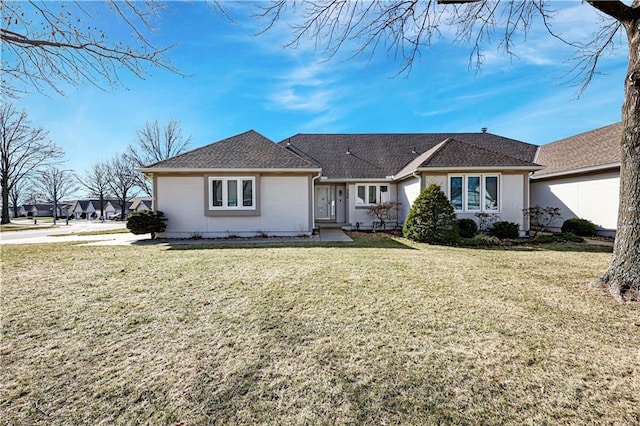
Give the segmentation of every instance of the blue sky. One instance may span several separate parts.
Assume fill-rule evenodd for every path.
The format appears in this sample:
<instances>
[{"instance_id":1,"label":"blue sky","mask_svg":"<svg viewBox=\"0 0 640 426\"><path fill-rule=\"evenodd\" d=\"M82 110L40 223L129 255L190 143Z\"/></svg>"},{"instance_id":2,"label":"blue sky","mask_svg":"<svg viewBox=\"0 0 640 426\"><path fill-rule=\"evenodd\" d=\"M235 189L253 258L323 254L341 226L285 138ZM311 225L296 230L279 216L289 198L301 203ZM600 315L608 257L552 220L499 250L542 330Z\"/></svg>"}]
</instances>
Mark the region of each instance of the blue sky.
<instances>
[{"instance_id":1,"label":"blue sky","mask_svg":"<svg viewBox=\"0 0 640 426\"><path fill-rule=\"evenodd\" d=\"M341 56L328 60L315 51L311 43L305 43L297 49L282 47L291 38L287 27L282 25L263 35L254 36L263 24L242 16L245 9L230 5L237 22L232 23L216 15L202 2L172 3L158 23L154 41L160 45L178 44L169 55L172 62L186 77L154 69L144 81L124 75L125 88L106 91L91 86L63 87L67 95L31 93L16 102L16 107L27 109L33 124L49 130L51 139L66 150L66 166L80 173L94 163L124 150L147 121L157 120L162 124L173 118L181 122L184 134L193 136L191 149L252 129L277 142L296 133L474 132L488 126L490 132L536 144L542 144L619 121L626 67L626 51L620 48L605 58L589 88L578 99L577 89L562 77L572 66L568 61L573 52L539 28L515 48L519 58L508 59L495 45L486 46L486 61L479 73L469 66L470 47L442 40L429 50L425 50L409 75L395 76L401 64L381 51L371 59L344 60L350 53L347 49ZM593 8L579 1L555 2L559 12L553 28L571 38L583 40L595 31L596 13Z\"/></svg>"}]
</instances>

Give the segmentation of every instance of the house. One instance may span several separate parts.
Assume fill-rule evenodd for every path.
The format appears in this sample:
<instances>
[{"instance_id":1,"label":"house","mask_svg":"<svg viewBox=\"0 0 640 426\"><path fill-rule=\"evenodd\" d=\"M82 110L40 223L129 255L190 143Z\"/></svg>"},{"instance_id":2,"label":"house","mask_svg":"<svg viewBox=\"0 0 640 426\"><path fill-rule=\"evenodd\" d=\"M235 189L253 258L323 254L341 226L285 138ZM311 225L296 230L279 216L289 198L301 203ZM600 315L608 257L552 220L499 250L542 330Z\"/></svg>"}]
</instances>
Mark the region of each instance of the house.
<instances>
[{"instance_id":1,"label":"house","mask_svg":"<svg viewBox=\"0 0 640 426\"><path fill-rule=\"evenodd\" d=\"M38 203L36 204L24 204L19 208L18 213L18 217L26 217L30 218L35 216L38 217L53 217L53 203ZM64 216L64 209L66 205L62 204L58 204L58 216Z\"/></svg>"},{"instance_id":2,"label":"house","mask_svg":"<svg viewBox=\"0 0 640 426\"><path fill-rule=\"evenodd\" d=\"M148 197L135 197L131 202L128 209L132 212L135 211L140 211L151 210L152 208L152 198Z\"/></svg>"},{"instance_id":3,"label":"house","mask_svg":"<svg viewBox=\"0 0 640 426\"><path fill-rule=\"evenodd\" d=\"M105 198L103 201L103 211L101 211L100 204L100 200L96 199L89 199L77 200L70 204L69 210L69 215L73 215L77 219L81 219L92 220L99 219L102 217L106 219L111 217L115 214L121 212L121 208L118 201L110 198ZM125 214L130 213L130 208L131 202L128 202L125 210Z\"/></svg>"},{"instance_id":4,"label":"house","mask_svg":"<svg viewBox=\"0 0 640 426\"><path fill-rule=\"evenodd\" d=\"M604 235L614 235L617 225L619 199L621 154L620 143L622 124L617 123L540 146L535 162L546 165L545 169L536 171L531 177L531 205L553 206L561 209L562 219L555 224L557 231L564 220L576 217L587 219L598 225L598 233Z\"/></svg>"},{"instance_id":5,"label":"house","mask_svg":"<svg viewBox=\"0 0 640 426\"><path fill-rule=\"evenodd\" d=\"M523 231L528 228L522 209L529 207L529 174L543 168L534 162L537 146L491 134L484 129L478 133L424 134L299 134L276 143L252 130L140 169L153 183L154 208L163 211L168 219L165 237L188 237L196 235L206 237L269 235L308 235L318 226L330 224L347 229L372 229L375 219L368 214L372 206L389 200L401 203L397 221L403 222L411 205L423 188L432 183L438 184L449 197L459 217L475 218L477 212L497 214L501 219L518 223Z\"/></svg>"}]
</instances>

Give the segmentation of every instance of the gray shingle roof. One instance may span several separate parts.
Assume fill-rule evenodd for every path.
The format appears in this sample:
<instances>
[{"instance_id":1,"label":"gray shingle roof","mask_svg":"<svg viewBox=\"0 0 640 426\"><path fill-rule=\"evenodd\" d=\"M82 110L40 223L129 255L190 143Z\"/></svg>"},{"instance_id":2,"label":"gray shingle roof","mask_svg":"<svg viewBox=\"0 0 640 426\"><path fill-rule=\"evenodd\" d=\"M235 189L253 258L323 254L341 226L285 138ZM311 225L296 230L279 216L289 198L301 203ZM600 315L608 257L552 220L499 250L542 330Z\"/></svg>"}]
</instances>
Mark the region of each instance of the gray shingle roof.
<instances>
[{"instance_id":1,"label":"gray shingle roof","mask_svg":"<svg viewBox=\"0 0 640 426\"><path fill-rule=\"evenodd\" d=\"M429 134L299 134L279 142L299 155L309 159L322 167L324 175L330 178L382 178L396 174L417 157L447 139L455 139L455 142L447 143L451 147L443 146L442 153L437 152L421 166L428 167L456 167L475 166L479 167L528 166L536 167L533 162L538 146L487 133L431 133Z\"/></svg>"},{"instance_id":2,"label":"gray shingle roof","mask_svg":"<svg viewBox=\"0 0 640 426\"><path fill-rule=\"evenodd\" d=\"M317 166L309 161L300 157L256 132L252 130L202 147L157 163L147 167L151 169L155 168L226 169L232 169L307 168L317 168Z\"/></svg>"},{"instance_id":3,"label":"gray shingle roof","mask_svg":"<svg viewBox=\"0 0 640 426\"><path fill-rule=\"evenodd\" d=\"M546 166L545 170L537 171L534 176L540 176L605 165L610 164L619 164L621 160L620 141L622 130L622 123L616 123L604 127L563 139L541 146L537 157L536 162Z\"/></svg>"},{"instance_id":4,"label":"gray shingle roof","mask_svg":"<svg viewBox=\"0 0 640 426\"><path fill-rule=\"evenodd\" d=\"M421 167L494 167L524 167L532 165L531 162L512 157L505 154L494 152L481 147L454 139L448 139L445 144L429 158L421 164Z\"/></svg>"}]
</instances>

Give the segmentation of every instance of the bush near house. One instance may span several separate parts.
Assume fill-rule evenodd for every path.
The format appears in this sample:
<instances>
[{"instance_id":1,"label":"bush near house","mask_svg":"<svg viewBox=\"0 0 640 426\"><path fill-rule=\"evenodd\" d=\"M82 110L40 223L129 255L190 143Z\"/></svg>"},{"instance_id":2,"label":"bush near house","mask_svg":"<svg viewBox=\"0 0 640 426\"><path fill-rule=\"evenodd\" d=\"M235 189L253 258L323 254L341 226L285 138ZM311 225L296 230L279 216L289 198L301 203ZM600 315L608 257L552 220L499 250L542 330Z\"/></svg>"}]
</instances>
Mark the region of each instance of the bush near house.
<instances>
[{"instance_id":1,"label":"bush near house","mask_svg":"<svg viewBox=\"0 0 640 426\"><path fill-rule=\"evenodd\" d=\"M478 232L478 227L476 223L473 219L465 218L462 219L458 219L458 226L460 237L465 238L473 238Z\"/></svg>"},{"instance_id":2,"label":"bush near house","mask_svg":"<svg viewBox=\"0 0 640 426\"><path fill-rule=\"evenodd\" d=\"M547 231L553 222L561 218L561 213L560 208L548 206L542 207L538 205L523 210L523 212L530 222L530 233L532 237L536 237L539 233Z\"/></svg>"},{"instance_id":3,"label":"bush near house","mask_svg":"<svg viewBox=\"0 0 640 426\"><path fill-rule=\"evenodd\" d=\"M417 241L431 244L452 245L457 243L460 238L458 230L458 225L453 207L446 196L438 185L432 183L422 191L422 192L414 202L409 212L403 229L403 233L406 238Z\"/></svg>"},{"instance_id":4,"label":"bush near house","mask_svg":"<svg viewBox=\"0 0 640 426\"><path fill-rule=\"evenodd\" d=\"M564 233L572 233L579 236L592 236L596 234L596 225L592 222L586 219L578 218L573 218L565 221L560 229Z\"/></svg>"},{"instance_id":5,"label":"bush near house","mask_svg":"<svg viewBox=\"0 0 640 426\"><path fill-rule=\"evenodd\" d=\"M151 239L155 239L156 233L163 232L166 228L166 223L167 219L162 211L144 210L146 211L133 212L128 217L126 227L135 235L151 233Z\"/></svg>"},{"instance_id":6,"label":"bush near house","mask_svg":"<svg viewBox=\"0 0 640 426\"><path fill-rule=\"evenodd\" d=\"M519 224L513 222L503 221L495 222L489 230L490 235L494 236L501 239L515 239L519 237Z\"/></svg>"}]
</instances>

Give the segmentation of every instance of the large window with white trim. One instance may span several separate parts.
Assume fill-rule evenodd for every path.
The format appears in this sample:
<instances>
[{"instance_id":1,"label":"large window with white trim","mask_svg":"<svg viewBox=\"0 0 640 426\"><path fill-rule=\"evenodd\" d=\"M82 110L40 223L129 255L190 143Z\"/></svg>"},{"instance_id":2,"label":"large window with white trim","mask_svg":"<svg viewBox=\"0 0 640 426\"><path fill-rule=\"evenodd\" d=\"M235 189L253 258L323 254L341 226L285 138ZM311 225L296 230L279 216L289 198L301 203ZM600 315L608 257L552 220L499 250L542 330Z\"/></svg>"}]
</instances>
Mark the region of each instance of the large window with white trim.
<instances>
[{"instance_id":1,"label":"large window with white trim","mask_svg":"<svg viewBox=\"0 0 640 426\"><path fill-rule=\"evenodd\" d=\"M372 206L390 201L390 189L389 185L383 184L356 184L356 205L361 206Z\"/></svg>"},{"instance_id":2,"label":"large window with white trim","mask_svg":"<svg viewBox=\"0 0 640 426\"><path fill-rule=\"evenodd\" d=\"M495 212L500 211L500 175L468 174L462 175L449 175L449 199L455 211L462 212L478 212L482 211Z\"/></svg>"},{"instance_id":3,"label":"large window with white trim","mask_svg":"<svg viewBox=\"0 0 640 426\"><path fill-rule=\"evenodd\" d=\"M209 210L256 210L256 202L255 177L209 177Z\"/></svg>"}]
</instances>

